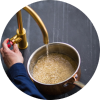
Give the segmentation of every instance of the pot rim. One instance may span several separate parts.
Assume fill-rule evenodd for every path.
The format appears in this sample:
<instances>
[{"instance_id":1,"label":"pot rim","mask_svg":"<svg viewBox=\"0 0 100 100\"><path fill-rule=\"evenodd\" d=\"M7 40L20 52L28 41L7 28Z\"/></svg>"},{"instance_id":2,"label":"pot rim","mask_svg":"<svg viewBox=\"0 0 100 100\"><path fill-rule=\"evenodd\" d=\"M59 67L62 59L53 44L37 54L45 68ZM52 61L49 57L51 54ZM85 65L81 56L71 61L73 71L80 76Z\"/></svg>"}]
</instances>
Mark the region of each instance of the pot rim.
<instances>
[{"instance_id":1,"label":"pot rim","mask_svg":"<svg viewBox=\"0 0 100 100\"><path fill-rule=\"evenodd\" d=\"M76 48L71 45L67 43L59 42L54 42L50 43L47 44L51 45L58 44L63 44L71 47L76 53L78 57L79 63L78 61L78 66L76 70L70 77L63 81L55 84L47 84L39 82L32 77L32 76L29 71L29 65L34 54L41 49L47 45L44 45L40 47L33 52L29 58L27 65L27 70L29 75L31 79L33 79L33 81L35 81L40 84L45 85L57 85L63 83L64 83L70 79L76 74L80 67L80 63L81 61L80 56L77 50L76 49Z\"/></svg>"}]
</instances>

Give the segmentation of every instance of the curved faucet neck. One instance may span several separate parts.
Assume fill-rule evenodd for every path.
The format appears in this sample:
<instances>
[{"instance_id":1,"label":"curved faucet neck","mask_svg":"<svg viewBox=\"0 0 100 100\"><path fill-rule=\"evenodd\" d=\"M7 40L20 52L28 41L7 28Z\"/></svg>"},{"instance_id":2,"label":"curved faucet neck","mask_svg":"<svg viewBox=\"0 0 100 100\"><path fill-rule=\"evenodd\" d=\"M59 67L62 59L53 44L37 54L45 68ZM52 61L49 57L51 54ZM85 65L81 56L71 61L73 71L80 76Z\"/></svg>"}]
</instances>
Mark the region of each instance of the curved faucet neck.
<instances>
[{"instance_id":1,"label":"curved faucet neck","mask_svg":"<svg viewBox=\"0 0 100 100\"><path fill-rule=\"evenodd\" d=\"M31 7L27 6L26 5L23 9L27 11L34 19L37 23L41 30L42 31L44 44L48 44L49 43L49 39L47 30L43 22L39 16Z\"/></svg>"}]
</instances>

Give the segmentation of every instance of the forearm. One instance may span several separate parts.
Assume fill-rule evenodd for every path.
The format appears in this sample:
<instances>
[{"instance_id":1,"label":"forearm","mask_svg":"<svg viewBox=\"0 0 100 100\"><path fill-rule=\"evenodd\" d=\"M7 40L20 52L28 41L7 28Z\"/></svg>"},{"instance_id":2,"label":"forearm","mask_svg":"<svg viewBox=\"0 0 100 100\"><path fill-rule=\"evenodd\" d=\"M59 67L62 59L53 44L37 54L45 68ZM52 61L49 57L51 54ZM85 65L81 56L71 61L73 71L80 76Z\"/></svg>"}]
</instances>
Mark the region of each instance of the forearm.
<instances>
[{"instance_id":1,"label":"forearm","mask_svg":"<svg viewBox=\"0 0 100 100\"><path fill-rule=\"evenodd\" d=\"M30 79L23 64L19 63L15 64L8 70L8 76L13 83L22 91L31 96L39 98L45 99L37 89L34 84Z\"/></svg>"}]
</instances>

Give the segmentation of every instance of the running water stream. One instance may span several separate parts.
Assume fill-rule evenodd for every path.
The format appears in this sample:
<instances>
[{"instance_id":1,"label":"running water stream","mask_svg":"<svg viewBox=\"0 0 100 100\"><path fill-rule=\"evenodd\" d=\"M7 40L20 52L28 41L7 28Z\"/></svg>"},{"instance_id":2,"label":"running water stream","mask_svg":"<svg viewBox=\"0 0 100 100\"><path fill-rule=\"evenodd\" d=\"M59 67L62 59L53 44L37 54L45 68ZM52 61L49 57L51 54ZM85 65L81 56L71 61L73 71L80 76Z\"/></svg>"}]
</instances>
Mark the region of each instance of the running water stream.
<instances>
[{"instance_id":1,"label":"running water stream","mask_svg":"<svg viewBox=\"0 0 100 100\"><path fill-rule=\"evenodd\" d=\"M47 58L49 55L48 44L46 44L46 48Z\"/></svg>"}]
</instances>

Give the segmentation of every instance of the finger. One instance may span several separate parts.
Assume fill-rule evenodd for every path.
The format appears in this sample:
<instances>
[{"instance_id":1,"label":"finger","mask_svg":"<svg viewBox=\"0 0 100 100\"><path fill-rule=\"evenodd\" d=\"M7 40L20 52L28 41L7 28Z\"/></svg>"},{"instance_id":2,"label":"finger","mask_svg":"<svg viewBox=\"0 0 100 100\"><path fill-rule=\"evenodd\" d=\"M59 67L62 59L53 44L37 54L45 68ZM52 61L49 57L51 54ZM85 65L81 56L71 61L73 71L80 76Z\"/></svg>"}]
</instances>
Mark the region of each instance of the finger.
<instances>
[{"instance_id":1,"label":"finger","mask_svg":"<svg viewBox=\"0 0 100 100\"><path fill-rule=\"evenodd\" d=\"M2 45L4 50L9 50L8 45L7 47L7 43L9 39L8 37L7 39L5 39Z\"/></svg>"},{"instance_id":2,"label":"finger","mask_svg":"<svg viewBox=\"0 0 100 100\"><path fill-rule=\"evenodd\" d=\"M0 50L1 53L3 58L4 58L4 54L3 49L2 47Z\"/></svg>"},{"instance_id":3,"label":"finger","mask_svg":"<svg viewBox=\"0 0 100 100\"><path fill-rule=\"evenodd\" d=\"M17 44L14 44L13 47L13 51L15 52L19 52L19 49Z\"/></svg>"}]
</instances>

